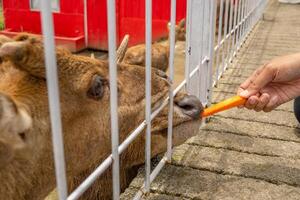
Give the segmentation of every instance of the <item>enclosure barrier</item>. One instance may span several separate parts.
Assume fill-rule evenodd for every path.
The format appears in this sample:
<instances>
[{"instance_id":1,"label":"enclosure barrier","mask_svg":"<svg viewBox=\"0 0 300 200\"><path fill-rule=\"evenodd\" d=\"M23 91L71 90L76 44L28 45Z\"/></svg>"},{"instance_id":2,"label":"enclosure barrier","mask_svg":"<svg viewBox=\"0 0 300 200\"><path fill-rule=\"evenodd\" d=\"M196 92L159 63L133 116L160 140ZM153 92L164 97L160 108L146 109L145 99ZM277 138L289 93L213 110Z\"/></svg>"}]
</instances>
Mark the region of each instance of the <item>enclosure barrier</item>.
<instances>
[{"instance_id":1,"label":"enclosure barrier","mask_svg":"<svg viewBox=\"0 0 300 200\"><path fill-rule=\"evenodd\" d=\"M120 195L119 156L138 135L146 128L146 141L145 154L146 171L144 184L133 199L139 199L150 190L150 185L157 175L167 162L171 162L172 148L172 130L173 108L173 99L177 92L184 88L188 92L197 95L205 105L209 105L211 100L212 87L216 85L223 73L229 65L246 39L251 30L261 17L268 0L187 0L187 14L186 55L185 78L177 88L172 85L169 90L169 96L160 107L151 113L151 46L152 40L151 36L152 28L152 0L146 0L146 66L145 70L146 76L146 107L145 120L119 145L119 138L118 119L117 112L118 108L117 101L117 70L115 50L116 50L116 28L115 0L107 0L109 53L110 101L111 116L112 154L109 156L68 196L66 178L63 146L61 116L60 115L58 82L53 30L53 23L51 9L51 1L43 0L41 6L41 15L45 47L45 54L51 125L54 153L57 184L59 199L66 199L71 200L78 199L108 167L112 165L113 176L113 199L119 199ZM167 153L151 173L151 120L156 117L163 108L169 104ZM171 0L171 14L169 72L170 79L172 84L174 77L175 28L176 10L176 0ZM218 12L218 26L217 45L215 45L216 18ZM86 8L86 1L84 0L84 4ZM87 20L85 16L85 27Z\"/></svg>"}]
</instances>

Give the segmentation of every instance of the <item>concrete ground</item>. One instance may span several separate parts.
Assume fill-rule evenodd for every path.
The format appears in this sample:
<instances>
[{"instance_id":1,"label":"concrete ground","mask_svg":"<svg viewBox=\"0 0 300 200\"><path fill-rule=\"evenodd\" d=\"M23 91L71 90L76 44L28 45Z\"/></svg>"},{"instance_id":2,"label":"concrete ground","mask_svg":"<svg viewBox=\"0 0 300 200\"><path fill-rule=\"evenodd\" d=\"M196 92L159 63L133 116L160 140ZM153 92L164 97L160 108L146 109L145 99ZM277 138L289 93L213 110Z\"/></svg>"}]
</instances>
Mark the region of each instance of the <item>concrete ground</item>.
<instances>
[{"instance_id":1,"label":"concrete ground","mask_svg":"<svg viewBox=\"0 0 300 200\"><path fill-rule=\"evenodd\" d=\"M226 200L231 199L239 200L243 199L272 200L300 199L300 132L292 111L292 101L279 107L275 111L268 113L257 113L253 111L233 109L216 115L211 120L199 133L184 144L174 149L172 163L166 166L151 185L151 193L143 199L159 199L168 200L191 199L195 200L218 199ZM254 29L244 47L240 50L234 64L230 66L214 91L214 103L223 99L234 95L239 84L257 68L274 57L300 51L300 5L294 5L280 4L275 0L271 0L264 14L264 18ZM122 199L131 199L140 187L143 180L144 173L140 173L134 180L122 196Z\"/></svg>"}]
</instances>

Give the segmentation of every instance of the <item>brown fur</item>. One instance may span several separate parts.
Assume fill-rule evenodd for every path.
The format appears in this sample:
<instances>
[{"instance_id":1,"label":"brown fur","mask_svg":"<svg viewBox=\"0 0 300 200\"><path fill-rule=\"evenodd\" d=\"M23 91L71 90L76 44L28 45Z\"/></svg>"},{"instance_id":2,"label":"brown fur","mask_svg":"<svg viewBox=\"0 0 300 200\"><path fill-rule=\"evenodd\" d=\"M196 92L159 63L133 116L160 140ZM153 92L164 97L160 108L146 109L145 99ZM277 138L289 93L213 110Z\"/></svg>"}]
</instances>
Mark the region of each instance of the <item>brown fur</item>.
<instances>
[{"instance_id":1,"label":"brown fur","mask_svg":"<svg viewBox=\"0 0 300 200\"><path fill-rule=\"evenodd\" d=\"M16 38L17 42L10 42L3 45L0 49L0 56L3 61L0 70L0 193L0 199L15 200L28 199L32 200L44 198L55 186L55 179L47 94L43 49L40 39L26 35L22 35ZM82 56L74 55L63 49L58 48L56 52L57 58L64 145L69 192L75 189L111 152L110 124L108 63ZM144 120L145 94L144 86L145 78L145 71L142 67L126 64L118 64L118 87L119 95L118 108L120 139L120 143ZM183 113L176 103L187 95L181 92L175 99L174 110L174 125L173 144L177 145L182 143L191 136L196 134L199 126L199 120L194 120ZM120 157L121 167L120 172L122 189L126 188L126 171L133 166L144 162L144 148L145 140L143 132L128 148ZM167 106L158 117L153 120L152 131L152 157L166 150L166 133L168 110ZM103 174L83 196L82 199L110 199L112 191L111 182L111 173L110 169ZM158 106L168 94L169 83L153 69L152 76L152 107ZM95 83L96 77L101 77L103 93L100 97L92 98L87 93ZM184 131L188 128L188 132Z\"/></svg>"},{"instance_id":2,"label":"brown fur","mask_svg":"<svg viewBox=\"0 0 300 200\"><path fill-rule=\"evenodd\" d=\"M165 43L167 44L157 43L152 44L152 64L151 62L152 67L165 71L167 70L169 63L169 56L170 42L168 41ZM123 62L127 64L137 65L141 66L145 66L145 44L139 44L141 45L134 46L128 49L125 55ZM185 38L185 19L182 19L176 27L175 40L176 42L179 38L181 39Z\"/></svg>"}]
</instances>

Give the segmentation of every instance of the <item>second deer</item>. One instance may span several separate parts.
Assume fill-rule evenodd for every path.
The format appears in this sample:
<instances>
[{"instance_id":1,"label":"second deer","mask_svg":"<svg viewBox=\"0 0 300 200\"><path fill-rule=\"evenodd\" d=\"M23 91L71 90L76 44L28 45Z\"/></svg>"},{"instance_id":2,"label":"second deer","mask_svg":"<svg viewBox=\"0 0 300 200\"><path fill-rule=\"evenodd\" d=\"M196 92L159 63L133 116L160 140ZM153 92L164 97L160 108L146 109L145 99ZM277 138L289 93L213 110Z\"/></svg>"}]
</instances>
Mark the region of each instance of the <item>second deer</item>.
<instances>
[{"instance_id":1,"label":"second deer","mask_svg":"<svg viewBox=\"0 0 300 200\"><path fill-rule=\"evenodd\" d=\"M170 42L168 37L168 41L165 43L156 43L152 44L152 62L151 64L153 68L156 68L165 71L167 70L169 63L169 56ZM123 62L124 63L134 65L145 66L145 53L146 49L145 44L141 44L128 48L128 49L124 57ZM175 42L178 40L185 40L185 19L182 19L175 28Z\"/></svg>"}]
</instances>

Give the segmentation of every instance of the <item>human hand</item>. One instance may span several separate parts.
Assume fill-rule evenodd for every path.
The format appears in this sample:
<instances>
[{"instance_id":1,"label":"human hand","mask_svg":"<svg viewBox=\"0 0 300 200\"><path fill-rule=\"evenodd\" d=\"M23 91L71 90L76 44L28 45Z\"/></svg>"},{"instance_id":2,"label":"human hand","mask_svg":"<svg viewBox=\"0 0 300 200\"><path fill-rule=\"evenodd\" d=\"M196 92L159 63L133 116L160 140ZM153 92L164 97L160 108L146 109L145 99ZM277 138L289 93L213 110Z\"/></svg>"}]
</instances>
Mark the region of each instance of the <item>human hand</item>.
<instances>
[{"instance_id":1,"label":"human hand","mask_svg":"<svg viewBox=\"0 0 300 200\"><path fill-rule=\"evenodd\" d=\"M256 111L262 111L268 112L280 105L291 100L300 95L300 53L296 54L280 57L273 60L267 64L257 69L245 82L241 84L238 90L238 95L248 99L244 106L249 109L253 109Z\"/></svg>"}]
</instances>

